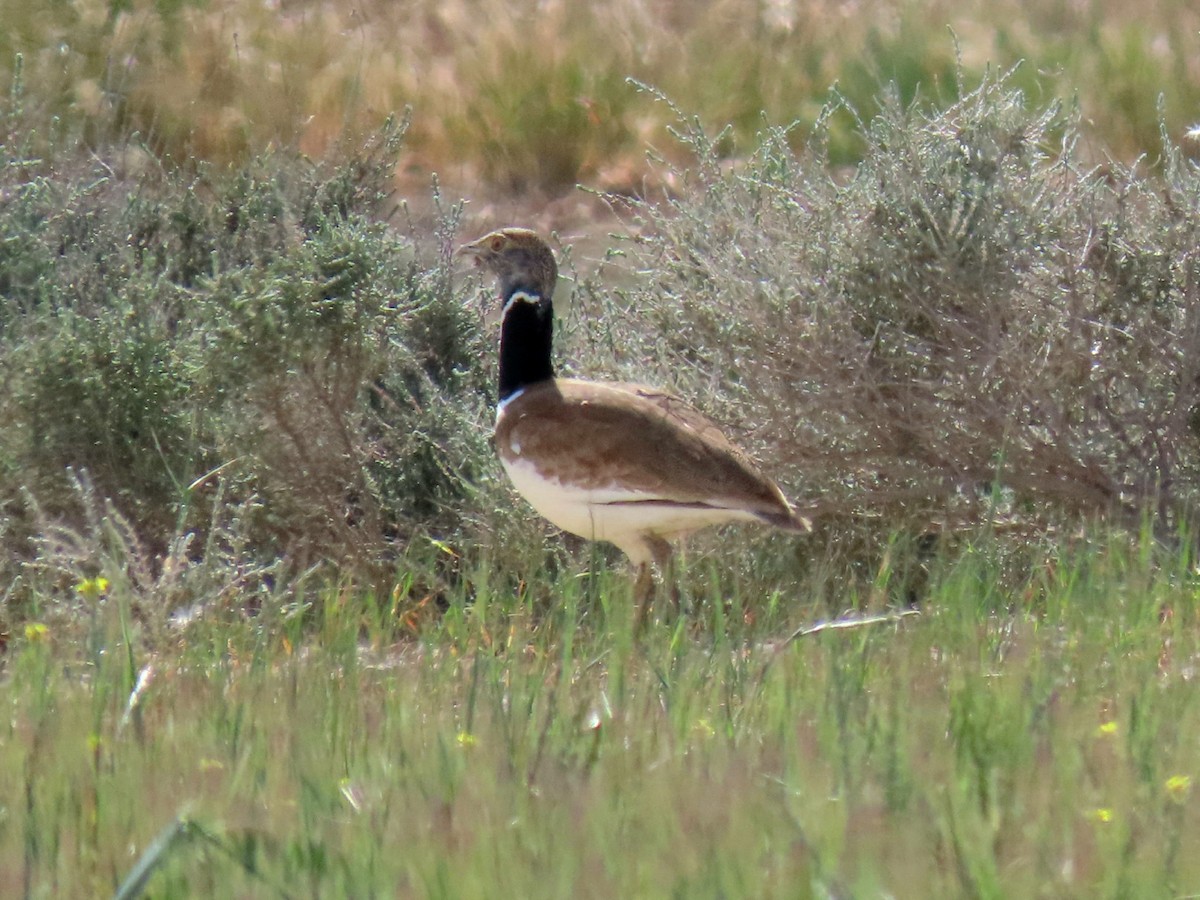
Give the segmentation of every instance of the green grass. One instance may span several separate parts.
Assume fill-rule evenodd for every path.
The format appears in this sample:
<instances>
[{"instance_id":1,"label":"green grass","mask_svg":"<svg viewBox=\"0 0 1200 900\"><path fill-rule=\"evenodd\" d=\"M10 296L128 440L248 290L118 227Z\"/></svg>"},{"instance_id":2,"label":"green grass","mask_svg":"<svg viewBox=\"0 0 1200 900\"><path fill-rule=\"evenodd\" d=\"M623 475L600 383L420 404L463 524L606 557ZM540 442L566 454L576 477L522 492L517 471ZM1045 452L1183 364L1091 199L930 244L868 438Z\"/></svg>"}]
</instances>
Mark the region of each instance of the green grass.
<instances>
[{"instance_id":1,"label":"green grass","mask_svg":"<svg viewBox=\"0 0 1200 900\"><path fill-rule=\"evenodd\" d=\"M1200 865L1189 851L1200 838L1194 783L1199 779L1200 703L1192 683L1198 646L1197 583L1188 560L1146 542L1101 532L1048 559L1015 590L998 589L996 548L984 537L937 561L924 613L900 621L779 639L819 615L802 591L765 610L731 578L686 620L667 615L639 639L631 633L629 588L618 573L588 577L573 565L549 586L559 603L542 615L529 598L497 587L489 562L468 571L445 616L415 643L401 638L387 599L325 588L251 617L192 622L152 649L141 639L120 591L90 588L94 614L83 641L31 624L12 642L0 691L8 715L0 749L0 871L27 896L103 896L139 873L150 896L898 896L1179 897L1200 887Z\"/></svg>"}]
</instances>

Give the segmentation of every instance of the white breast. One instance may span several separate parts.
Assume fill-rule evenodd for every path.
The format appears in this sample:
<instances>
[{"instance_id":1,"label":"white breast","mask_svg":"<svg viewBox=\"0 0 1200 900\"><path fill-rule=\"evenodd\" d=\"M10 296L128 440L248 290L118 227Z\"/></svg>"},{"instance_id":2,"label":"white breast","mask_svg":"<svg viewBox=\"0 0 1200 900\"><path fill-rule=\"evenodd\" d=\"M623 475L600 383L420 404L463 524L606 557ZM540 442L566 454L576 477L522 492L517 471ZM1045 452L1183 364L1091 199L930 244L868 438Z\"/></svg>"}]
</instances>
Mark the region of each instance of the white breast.
<instances>
[{"instance_id":1,"label":"white breast","mask_svg":"<svg viewBox=\"0 0 1200 900\"><path fill-rule=\"evenodd\" d=\"M611 485L600 488L586 488L544 478L532 464L520 459L511 461L502 458L502 464L517 490L527 499L539 514L561 529L591 540L601 540L613 543L637 564L650 561L651 552L641 535L650 534L668 538L710 525L739 520L748 521L756 517L741 509L699 508L659 503L636 505L639 501L657 500L661 498Z\"/></svg>"}]
</instances>

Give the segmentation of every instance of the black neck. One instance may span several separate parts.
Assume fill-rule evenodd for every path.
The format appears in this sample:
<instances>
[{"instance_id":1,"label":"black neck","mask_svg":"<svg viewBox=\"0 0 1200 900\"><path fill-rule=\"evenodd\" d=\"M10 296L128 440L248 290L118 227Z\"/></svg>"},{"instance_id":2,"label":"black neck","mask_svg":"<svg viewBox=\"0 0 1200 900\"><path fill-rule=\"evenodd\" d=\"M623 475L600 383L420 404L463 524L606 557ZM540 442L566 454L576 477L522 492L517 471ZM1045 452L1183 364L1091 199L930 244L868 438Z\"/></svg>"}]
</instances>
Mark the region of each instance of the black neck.
<instances>
[{"instance_id":1,"label":"black neck","mask_svg":"<svg viewBox=\"0 0 1200 900\"><path fill-rule=\"evenodd\" d=\"M552 351L553 309L550 297L544 298L532 291L515 289L508 294L501 330L499 365L499 400L503 402L524 387L553 378L554 374L551 359Z\"/></svg>"}]
</instances>

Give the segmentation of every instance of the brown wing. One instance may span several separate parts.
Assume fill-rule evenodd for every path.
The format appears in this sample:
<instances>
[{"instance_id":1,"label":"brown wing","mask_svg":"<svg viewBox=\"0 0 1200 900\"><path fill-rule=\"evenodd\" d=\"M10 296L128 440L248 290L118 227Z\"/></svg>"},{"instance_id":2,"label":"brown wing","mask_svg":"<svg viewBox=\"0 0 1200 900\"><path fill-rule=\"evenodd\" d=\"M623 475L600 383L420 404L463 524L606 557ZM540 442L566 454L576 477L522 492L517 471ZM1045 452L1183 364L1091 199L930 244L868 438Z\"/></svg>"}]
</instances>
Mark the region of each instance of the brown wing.
<instances>
[{"instance_id":1,"label":"brown wing","mask_svg":"<svg viewBox=\"0 0 1200 900\"><path fill-rule=\"evenodd\" d=\"M590 489L618 485L645 495L645 499L743 508L784 527L793 524L794 516L778 487L758 471L740 450L731 444L716 425L674 395L639 385L597 383L564 379L531 387L507 406L497 425L497 448L502 455L534 464L544 476Z\"/></svg>"}]
</instances>

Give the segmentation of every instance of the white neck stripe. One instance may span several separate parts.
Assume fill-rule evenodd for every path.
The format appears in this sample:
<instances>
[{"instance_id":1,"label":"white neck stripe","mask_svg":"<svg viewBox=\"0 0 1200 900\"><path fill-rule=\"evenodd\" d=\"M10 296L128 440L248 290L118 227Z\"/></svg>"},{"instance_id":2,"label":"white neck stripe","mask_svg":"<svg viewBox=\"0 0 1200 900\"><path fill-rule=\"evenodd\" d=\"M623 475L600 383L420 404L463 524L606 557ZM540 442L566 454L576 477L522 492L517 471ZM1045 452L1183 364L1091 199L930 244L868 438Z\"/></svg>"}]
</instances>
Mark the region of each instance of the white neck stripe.
<instances>
[{"instance_id":1,"label":"white neck stripe","mask_svg":"<svg viewBox=\"0 0 1200 900\"><path fill-rule=\"evenodd\" d=\"M521 396L525 392L525 388L523 387L517 390L498 402L497 407L497 415L499 416L503 412L507 405Z\"/></svg>"},{"instance_id":2,"label":"white neck stripe","mask_svg":"<svg viewBox=\"0 0 1200 900\"><path fill-rule=\"evenodd\" d=\"M519 290L513 293L506 302L503 308L502 316L507 315L513 304L519 302L537 305L541 300L540 296Z\"/></svg>"}]
</instances>

